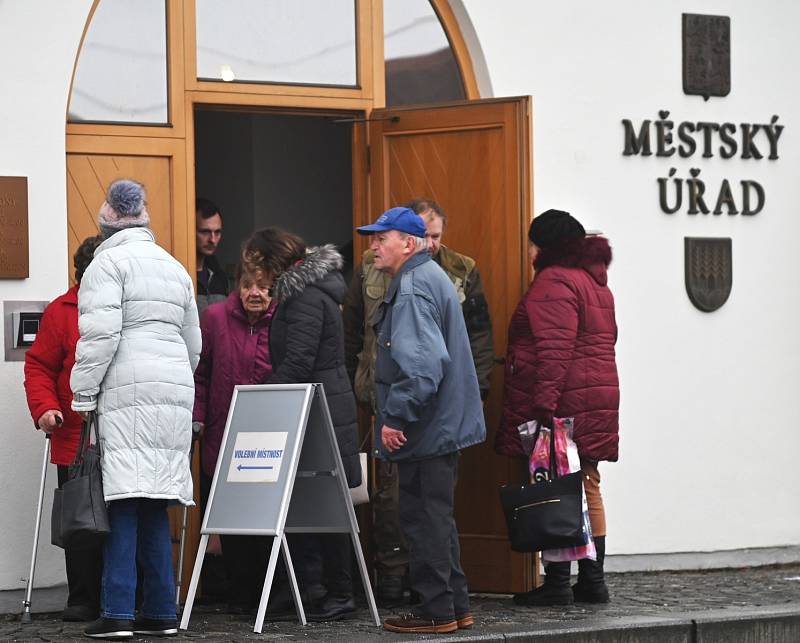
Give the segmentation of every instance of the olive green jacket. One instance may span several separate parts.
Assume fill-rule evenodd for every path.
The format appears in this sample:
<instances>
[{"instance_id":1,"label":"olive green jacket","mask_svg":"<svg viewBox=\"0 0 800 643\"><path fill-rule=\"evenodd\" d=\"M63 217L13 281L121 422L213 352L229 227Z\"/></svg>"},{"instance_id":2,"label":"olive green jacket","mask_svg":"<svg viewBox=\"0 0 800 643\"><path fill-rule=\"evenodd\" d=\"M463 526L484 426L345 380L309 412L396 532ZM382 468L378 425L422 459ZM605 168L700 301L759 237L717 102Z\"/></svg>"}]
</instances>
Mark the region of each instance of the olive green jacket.
<instances>
[{"instance_id":1,"label":"olive green jacket","mask_svg":"<svg viewBox=\"0 0 800 643\"><path fill-rule=\"evenodd\" d=\"M391 276L374 268L374 254L367 250L362 257L362 263L356 270L343 304L345 343L345 364L358 400L362 404L374 407L375 336L372 322L391 281ZM481 278L474 260L442 245L434 259L448 275L456 288L463 312L482 398L488 394L492 369L494 362L494 347L490 316Z\"/></svg>"}]
</instances>

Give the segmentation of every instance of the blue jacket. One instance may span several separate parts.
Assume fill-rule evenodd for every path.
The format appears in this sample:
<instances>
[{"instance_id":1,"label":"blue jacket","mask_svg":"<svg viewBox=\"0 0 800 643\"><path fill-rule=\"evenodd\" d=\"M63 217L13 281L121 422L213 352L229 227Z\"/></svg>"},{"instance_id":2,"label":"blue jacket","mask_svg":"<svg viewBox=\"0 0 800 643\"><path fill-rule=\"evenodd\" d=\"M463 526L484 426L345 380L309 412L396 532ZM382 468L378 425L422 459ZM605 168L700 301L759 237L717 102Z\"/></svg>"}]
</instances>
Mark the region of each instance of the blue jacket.
<instances>
[{"instance_id":1,"label":"blue jacket","mask_svg":"<svg viewBox=\"0 0 800 643\"><path fill-rule=\"evenodd\" d=\"M415 461L450 453L485 441L486 431L479 387L464 319L457 293L446 273L424 252L409 259L393 278L374 321L377 344L375 380L376 390L376 456L395 461ZM379 432L383 425L404 431L407 442L398 450L390 454L384 450Z\"/></svg>"}]
</instances>

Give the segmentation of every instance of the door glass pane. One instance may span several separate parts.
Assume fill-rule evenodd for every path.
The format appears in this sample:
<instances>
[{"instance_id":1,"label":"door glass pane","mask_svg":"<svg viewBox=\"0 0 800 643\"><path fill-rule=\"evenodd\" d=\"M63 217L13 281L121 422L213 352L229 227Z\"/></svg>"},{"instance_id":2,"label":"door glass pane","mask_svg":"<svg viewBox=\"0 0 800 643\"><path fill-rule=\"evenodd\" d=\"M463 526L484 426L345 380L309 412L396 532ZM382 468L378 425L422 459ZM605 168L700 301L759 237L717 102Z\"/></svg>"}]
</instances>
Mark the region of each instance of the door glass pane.
<instances>
[{"instance_id":1,"label":"door glass pane","mask_svg":"<svg viewBox=\"0 0 800 643\"><path fill-rule=\"evenodd\" d=\"M197 75L200 80L351 86L357 85L356 58L356 16L354 0L315 0L313 4L305 0L196 0Z\"/></svg>"},{"instance_id":2,"label":"door glass pane","mask_svg":"<svg viewBox=\"0 0 800 643\"><path fill-rule=\"evenodd\" d=\"M117 122L144 124L166 124L168 120L166 11L165 0L101 0L91 20L79 57L71 94L68 121Z\"/></svg>"},{"instance_id":3,"label":"door glass pane","mask_svg":"<svg viewBox=\"0 0 800 643\"><path fill-rule=\"evenodd\" d=\"M428 0L384 0L385 66L386 106L440 102L464 99L466 97L463 82L455 57L440 21Z\"/></svg>"}]
</instances>

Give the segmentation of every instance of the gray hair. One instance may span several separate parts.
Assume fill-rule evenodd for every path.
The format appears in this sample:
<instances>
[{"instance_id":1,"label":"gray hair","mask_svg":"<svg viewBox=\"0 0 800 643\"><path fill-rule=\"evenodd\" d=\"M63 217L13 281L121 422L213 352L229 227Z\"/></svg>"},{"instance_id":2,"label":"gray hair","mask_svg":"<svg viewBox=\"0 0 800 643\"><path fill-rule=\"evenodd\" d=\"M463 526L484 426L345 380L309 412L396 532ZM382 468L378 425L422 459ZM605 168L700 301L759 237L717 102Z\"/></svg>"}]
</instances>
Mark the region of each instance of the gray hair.
<instances>
[{"instance_id":1,"label":"gray hair","mask_svg":"<svg viewBox=\"0 0 800 643\"><path fill-rule=\"evenodd\" d=\"M420 237L414 236L404 232L398 231L402 239L404 240L410 236L414 239L415 243L415 250L414 254L418 254L427 251L428 247L428 241L426 237Z\"/></svg>"}]
</instances>

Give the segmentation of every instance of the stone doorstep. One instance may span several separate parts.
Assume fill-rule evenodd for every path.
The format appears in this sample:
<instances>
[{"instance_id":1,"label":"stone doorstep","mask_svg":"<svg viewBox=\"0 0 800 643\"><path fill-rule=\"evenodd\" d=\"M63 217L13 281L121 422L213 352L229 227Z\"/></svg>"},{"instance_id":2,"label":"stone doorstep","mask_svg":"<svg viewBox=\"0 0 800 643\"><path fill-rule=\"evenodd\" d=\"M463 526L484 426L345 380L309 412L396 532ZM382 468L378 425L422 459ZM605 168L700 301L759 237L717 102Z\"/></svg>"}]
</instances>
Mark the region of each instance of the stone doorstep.
<instances>
[{"instance_id":1,"label":"stone doorstep","mask_svg":"<svg viewBox=\"0 0 800 643\"><path fill-rule=\"evenodd\" d=\"M577 622L550 624L526 631L504 627L491 632L476 631L447 637L435 637L436 642L449 643L472 641L507 643L543 642L554 643L710 643L730 643L734 641L746 641L778 643L797 643L800 639L800 603L779 605L769 605L757 608L725 609L696 612L677 613L664 617L646 617L586 618ZM354 643L366 643L375 637L354 639Z\"/></svg>"},{"instance_id":2,"label":"stone doorstep","mask_svg":"<svg viewBox=\"0 0 800 643\"><path fill-rule=\"evenodd\" d=\"M291 633L281 633L277 638L291 640L299 636L309 642L315 641L346 640L356 643L373 643L377 641L408 641L431 640L441 643L489 642L506 643L546 642L559 643L729 643L733 641L746 641L780 643L794 643L800 640L800 602L780 605L768 605L755 608L725 609L696 612L675 613L664 617L589 617L576 621L560 623L543 623L540 627L500 625L478 626L472 630L453 635L423 635L413 636L394 634L376 629L368 633L359 627L357 632L342 627L343 623L318 626L301 632L299 628ZM56 631L42 632L35 619L31 626L14 625L13 639L17 641L39 640L73 640L72 632L61 632L62 638ZM254 634L250 623L236 622L236 632L229 633L239 640L274 640L276 632L265 631L262 635ZM191 628L187 633L181 631L175 640L218 640L218 632L202 633ZM4 627L4 634L12 634ZM26 638L26 632L30 632L31 638ZM81 630L75 625L76 633Z\"/></svg>"}]
</instances>

